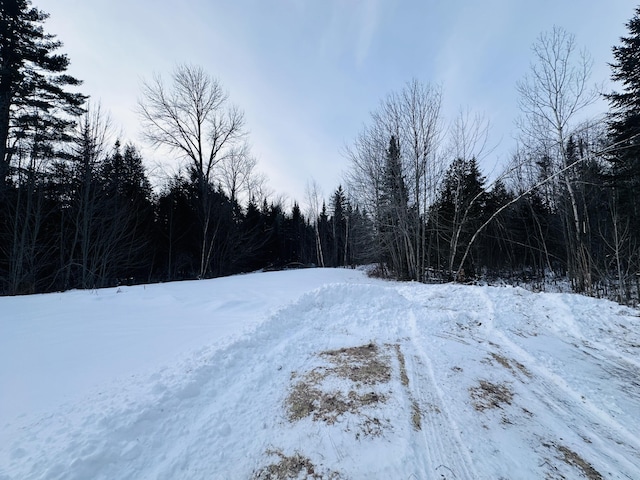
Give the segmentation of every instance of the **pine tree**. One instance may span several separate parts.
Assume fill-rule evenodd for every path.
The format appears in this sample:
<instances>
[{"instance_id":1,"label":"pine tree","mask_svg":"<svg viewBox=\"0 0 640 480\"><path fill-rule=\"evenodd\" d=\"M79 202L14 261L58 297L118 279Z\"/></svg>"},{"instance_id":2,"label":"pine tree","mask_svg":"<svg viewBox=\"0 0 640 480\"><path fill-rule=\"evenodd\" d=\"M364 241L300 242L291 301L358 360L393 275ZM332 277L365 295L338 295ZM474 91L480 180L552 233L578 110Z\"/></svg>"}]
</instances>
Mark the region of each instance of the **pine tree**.
<instances>
[{"instance_id":1,"label":"pine tree","mask_svg":"<svg viewBox=\"0 0 640 480\"><path fill-rule=\"evenodd\" d=\"M513 236L510 228L513 224L513 209L507 208L488 224L481 238L478 242L481 251L482 263L489 270L499 275L503 269L510 267L513 268L513 254L511 246L513 241ZM486 193L485 198L485 205L483 218L488 218L505 205L512 201L514 197L512 193L508 191L506 186L502 180L498 179L493 185L491 191Z\"/></svg>"},{"instance_id":2,"label":"pine tree","mask_svg":"<svg viewBox=\"0 0 640 480\"><path fill-rule=\"evenodd\" d=\"M42 25L49 15L32 7L30 0L3 0L0 4L0 195L6 188L10 169L11 157L14 152L15 136L12 143L11 129L16 129L23 137L27 130L37 128L41 145L45 139L65 139L65 130L72 124L72 120L63 116L60 112L73 117L83 112L81 106L87 98L79 93L71 93L65 90L66 87L80 85L80 81L65 73L69 65L69 60L66 55L54 53L63 45L53 35L45 33Z\"/></svg>"},{"instance_id":3,"label":"pine tree","mask_svg":"<svg viewBox=\"0 0 640 480\"><path fill-rule=\"evenodd\" d=\"M156 248L160 261L159 269L156 274L162 279L169 281L195 277L197 270L198 247L197 236L197 216L191 204L191 184L179 175L172 178L156 202L156 229L157 233Z\"/></svg>"},{"instance_id":4,"label":"pine tree","mask_svg":"<svg viewBox=\"0 0 640 480\"><path fill-rule=\"evenodd\" d=\"M67 57L54 53L62 44L51 35L45 34L42 25L48 15L30 6L29 0L0 0L0 288L12 293L31 293L40 289L43 284L52 285L53 281L44 277L51 272L56 243L50 230L56 211L55 205L44 198L50 161L58 152L61 142L70 140L70 128L73 124L73 116L79 114L86 97L80 94L68 93L64 88L79 85L79 81L64 73L69 63Z\"/></svg>"}]
</instances>

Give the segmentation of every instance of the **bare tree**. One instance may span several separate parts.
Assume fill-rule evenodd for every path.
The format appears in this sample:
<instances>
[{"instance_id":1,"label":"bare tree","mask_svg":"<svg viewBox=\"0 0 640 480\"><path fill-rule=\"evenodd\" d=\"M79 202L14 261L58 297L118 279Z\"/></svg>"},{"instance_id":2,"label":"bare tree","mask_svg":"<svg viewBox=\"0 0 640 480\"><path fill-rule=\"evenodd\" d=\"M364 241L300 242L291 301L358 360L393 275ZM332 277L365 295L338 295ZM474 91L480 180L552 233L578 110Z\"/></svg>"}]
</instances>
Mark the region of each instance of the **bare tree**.
<instances>
[{"instance_id":1,"label":"bare tree","mask_svg":"<svg viewBox=\"0 0 640 480\"><path fill-rule=\"evenodd\" d=\"M480 209L479 204L485 193L484 189L473 193L472 198L465 198L469 192L464 192L466 181L473 172L467 170L471 167L476 168L477 160L481 159L487 150L489 135L490 124L487 118L481 114L472 115L471 110L461 110L453 122L450 132L450 150L454 155L455 160L451 167L453 171L449 179L454 181L456 185L450 185L453 189L453 211L450 219L451 233L449 240L449 255L447 267L449 275L455 279L463 278L462 271L464 264L460 263L455 269L455 263L461 244L462 234L464 230L469 228L470 224L479 220L472 215Z\"/></svg>"},{"instance_id":2,"label":"bare tree","mask_svg":"<svg viewBox=\"0 0 640 480\"><path fill-rule=\"evenodd\" d=\"M247 143L242 143L231 149L228 154L224 156L220 163L216 173L217 178L232 202L245 203L250 200L260 204L268 196L267 177L261 172L257 171L257 159L251 155L250 149Z\"/></svg>"},{"instance_id":3,"label":"bare tree","mask_svg":"<svg viewBox=\"0 0 640 480\"><path fill-rule=\"evenodd\" d=\"M429 208L437 196L437 189L444 169L439 154L443 134L441 112L441 88L413 80L399 92L390 94L372 114L371 122L358 136L353 146L346 149L346 155L352 165L345 178L350 196L373 217L379 243L379 254L387 250L380 232L393 227L402 238L396 238L392 244L402 249L402 263L406 265L411 278L421 280L424 275L427 244L425 224ZM383 215L383 196L385 185L389 183L387 163L389 143L393 136L399 150L400 172L396 172L395 182L399 184L400 175L407 191L407 207L393 209L394 217L391 226L388 215ZM386 252L394 258L399 252Z\"/></svg>"},{"instance_id":4,"label":"bare tree","mask_svg":"<svg viewBox=\"0 0 640 480\"><path fill-rule=\"evenodd\" d=\"M104 245L100 225L104 220L105 211L100 204L100 191L97 184L98 170L108 154L108 147L113 144L113 125L110 116L103 111L100 105L90 104L78 123L70 153L72 159L71 176L71 211L73 215L69 222L71 229L66 261L64 285L70 285L72 272L79 270L79 283L82 288L94 288L100 284L97 266L100 262L101 251L108 247Z\"/></svg>"},{"instance_id":5,"label":"bare tree","mask_svg":"<svg viewBox=\"0 0 640 480\"><path fill-rule=\"evenodd\" d=\"M325 267L324 252L322 246L318 221L319 221L322 199L322 195L320 188L315 180L308 182L306 187L307 205L307 215L311 220L311 222L314 228L316 241L316 256L318 264L322 267Z\"/></svg>"},{"instance_id":6,"label":"bare tree","mask_svg":"<svg viewBox=\"0 0 640 480\"><path fill-rule=\"evenodd\" d=\"M50 159L49 155L42 155L46 151L38 146L37 128L33 135L19 140L15 144L13 180L17 186L14 197L3 205L4 209L2 213L6 216L5 220L10 227L4 236L0 250L8 258L8 266L7 277L3 278L1 282L9 293L35 293L37 280L39 275L40 251L39 245L45 219L47 215L43 190L44 176Z\"/></svg>"},{"instance_id":7,"label":"bare tree","mask_svg":"<svg viewBox=\"0 0 640 480\"><path fill-rule=\"evenodd\" d=\"M421 83L414 79L406 85L396 100L401 113L400 132L400 146L409 170L408 177L409 190L412 190L414 218L412 220L414 232L413 238L415 263L414 270L414 280L423 281L428 256L426 223L430 206L434 203L445 166L439 157L439 152L444 134L441 112L442 102L442 92L440 87Z\"/></svg>"},{"instance_id":8,"label":"bare tree","mask_svg":"<svg viewBox=\"0 0 640 480\"><path fill-rule=\"evenodd\" d=\"M578 116L597 99L597 90L588 85L593 61L586 52L577 50L574 36L558 26L549 32L541 34L532 48L534 59L529 73L517 86L520 97L520 107L524 117L519 123L523 142L530 151L536 151L550 159L553 173L563 172L557 177L566 191L568 206L565 213L567 233L567 251L569 263L569 273L576 283L576 288L581 291L588 291L591 287L591 270L589 253L584 238L586 222L579 209L573 178L574 170L569 168L570 162L567 152L567 142L571 135L576 133Z\"/></svg>"},{"instance_id":9,"label":"bare tree","mask_svg":"<svg viewBox=\"0 0 640 480\"><path fill-rule=\"evenodd\" d=\"M142 89L142 98L139 102L138 108L144 130L144 134L150 143L157 147L167 147L188 161L190 171L198 186L200 215L201 219L201 235L199 277L203 278L209 273L213 250L218 227L212 213L211 189L216 167L240 145L245 134L243 113L235 106L229 103L228 95L217 80L208 75L202 68L188 65L179 65L172 74L171 85L167 87L160 76L156 76L151 83L144 82Z\"/></svg>"},{"instance_id":10,"label":"bare tree","mask_svg":"<svg viewBox=\"0 0 640 480\"><path fill-rule=\"evenodd\" d=\"M470 160L473 158L480 160L492 150L489 147L489 142L490 122L482 113L474 113L469 109L461 109L456 117L453 121L450 130L450 154L457 159Z\"/></svg>"}]
</instances>

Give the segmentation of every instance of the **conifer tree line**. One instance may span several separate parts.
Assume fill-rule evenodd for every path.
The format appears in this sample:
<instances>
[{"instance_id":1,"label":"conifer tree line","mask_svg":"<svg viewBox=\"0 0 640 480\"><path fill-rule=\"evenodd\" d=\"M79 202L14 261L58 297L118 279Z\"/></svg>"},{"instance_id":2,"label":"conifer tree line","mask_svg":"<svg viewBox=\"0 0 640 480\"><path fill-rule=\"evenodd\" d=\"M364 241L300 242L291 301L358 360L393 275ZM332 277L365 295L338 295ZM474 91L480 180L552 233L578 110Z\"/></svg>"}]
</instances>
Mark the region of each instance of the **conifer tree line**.
<instances>
[{"instance_id":1,"label":"conifer tree line","mask_svg":"<svg viewBox=\"0 0 640 480\"><path fill-rule=\"evenodd\" d=\"M480 166L492 153L487 143L489 126L484 118L464 111L451 123L442 118L442 87L414 80L383 100L345 154L348 165L344 181L327 200L312 186L303 208L296 201L290 209L270 194L251 154L242 110L231 102L221 83L197 66L179 65L169 77L157 76L143 84L138 110L146 141L180 162L181 168L160 185L152 185L139 146L114 137L108 114L79 92L82 82L68 74L69 59L61 51L62 43L45 30L47 15L27 0L0 1L0 293L6 295L209 277L272 268L376 264L378 273L403 280L438 281L502 278L542 281L550 276L568 278L576 291L635 303L640 291L640 69L640 8L636 9L619 44L613 47L612 75L616 91L603 93L592 86L590 58L578 48L572 35L557 27L535 40L530 71L517 85L520 102L518 147L503 172L487 180ZM587 117L588 108L604 94L610 109L601 116Z\"/></svg>"}]
</instances>

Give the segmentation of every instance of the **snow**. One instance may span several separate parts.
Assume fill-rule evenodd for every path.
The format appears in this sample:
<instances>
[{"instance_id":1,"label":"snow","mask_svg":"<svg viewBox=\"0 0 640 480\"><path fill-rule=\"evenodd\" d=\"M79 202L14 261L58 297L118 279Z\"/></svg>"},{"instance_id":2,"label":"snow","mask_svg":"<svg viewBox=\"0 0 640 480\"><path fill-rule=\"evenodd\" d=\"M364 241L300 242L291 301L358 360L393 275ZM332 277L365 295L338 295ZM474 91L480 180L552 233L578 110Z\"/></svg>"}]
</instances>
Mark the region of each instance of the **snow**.
<instances>
[{"instance_id":1,"label":"snow","mask_svg":"<svg viewBox=\"0 0 640 480\"><path fill-rule=\"evenodd\" d=\"M341 269L315 269L252 274L218 279L0 299L0 479L153 479L374 478L437 479L640 478L640 317L638 311L605 301L563 293L531 293L521 288L403 283L369 279L360 271Z\"/></svg>"}]
</instances>

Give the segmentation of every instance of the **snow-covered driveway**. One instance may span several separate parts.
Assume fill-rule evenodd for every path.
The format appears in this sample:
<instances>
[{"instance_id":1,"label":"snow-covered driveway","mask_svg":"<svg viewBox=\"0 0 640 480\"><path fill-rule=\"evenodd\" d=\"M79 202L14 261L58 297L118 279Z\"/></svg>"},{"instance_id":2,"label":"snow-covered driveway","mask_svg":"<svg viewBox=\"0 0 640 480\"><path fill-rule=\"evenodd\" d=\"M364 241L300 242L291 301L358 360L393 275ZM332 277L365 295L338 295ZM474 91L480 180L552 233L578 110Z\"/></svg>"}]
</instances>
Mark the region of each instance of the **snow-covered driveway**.
<instances>
[{"instance_id":1,"label":"snow-covered driveway","mask_svg":"<svg viewBox=\"0 0 640 480\"><path fill-rule=\"evenodd\" d=\"M239 276L215 280L87 292L0 299L0 479L175 479L360 478L437 479L640 478L640 319L637 312L609 302L563 294L535 294L516 288L407 284L369 280L360 272L345 270L308 270Z\"/></svg>"}]
</instances>

